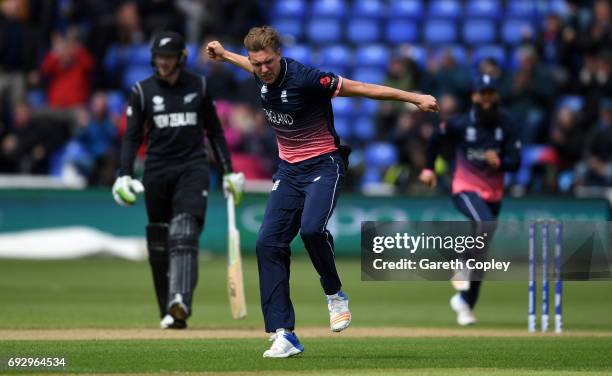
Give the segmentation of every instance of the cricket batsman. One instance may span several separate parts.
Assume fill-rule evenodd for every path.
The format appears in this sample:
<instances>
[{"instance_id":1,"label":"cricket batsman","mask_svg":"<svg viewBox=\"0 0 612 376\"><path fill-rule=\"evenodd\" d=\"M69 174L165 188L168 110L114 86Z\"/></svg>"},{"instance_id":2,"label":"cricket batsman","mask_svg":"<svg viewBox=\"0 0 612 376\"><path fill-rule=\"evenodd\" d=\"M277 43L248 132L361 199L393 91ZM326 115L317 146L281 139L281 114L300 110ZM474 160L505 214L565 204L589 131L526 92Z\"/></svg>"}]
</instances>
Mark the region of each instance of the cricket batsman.
<instances>
[{"instance_id":1,"label":"cricket batsman","mask_svg":"<svg viewBox=\"0 0 612 376\"><path fill-rule=\"evenodd\" d=\"M153 75L136 83L132 88L127 109L127 128L122 144L119 176L112 187L114 199L119 205L129 206L135 203L137 193L145 192L145 200L149 224L146 228L147 247L160 314L162 329L184 329L187 325L186 319L192 314L192 300L198 277L198 262L199 238L204 226L209 182L209 162L204 140L207 135L216 159L224 172L224 188L235 197L236 203L240 200L244 182L244 174L233 172L227 144L207 86L206 78L192 73L184 69L187 54L183 37L176 32L160 32L154 38L151 50L151 63L155 70ZM143 183L133 178L133 165L137 151L142 142L144 131L147 135L146 160Z\"/></svg>"},{"instance_id":2,"label":"cricket batsman","mask_svg":"<svg viewBox=\"0 0 612 376\"><path fill-rule=\"evenodd\" d=\"M249 56L244 56L228 51L216 40L206 46L207 55L213 60L231 63L253 74L259 88L260 102L268 123L276 135L281 163L273 177L273 184L256 244L260 286L260 297L266 332L273 333L271 347L263 353L263 357L284 358L301 353L304 349L294 332L295 317L289 289L291 241L299 232L319 277L328 305L331 331L338 332L346 329L351 321L347 295L342 291L342 285L335 263L333 238L327 228L327 224L337 202L344 180L350 149L340 143L334 127L331 99L337 96L358 96L381 100L393 100L413 103L422 111L438 111L435 97L407 92L384 86L354 81L304 65L292 59L281 56L280 42L278 32L269 26L253 27L243 40Z\"/></svg>"},{"instance_id":3,"label":"cricket batsman","mask_svg":"<svg viewBox=\"0 0 612 376\"><path fill-rule=\"evenodd\" d=\"M490 75L481 75L476 78L471 98L472 106L468 113L450 119L442 123L434 132L427 149L427 166L419 176L421 182L432 188L436 186L437 180L434 171L434 162L443 143L454 146L456 156L452 185L452 199L458 210L475 223L476 231L481 232L487 229L494 231L494 224L500 212L504 186L504 173L518 170L520 163L521 141L517 138L518 130L517 125L507 112L500 109L500 99L497 88L497 83ZM476 320L473 311L478 299L482 277L475 274L471 278L452 284L458 291L450 300L451 308L456 312L458 324L463 326L475 324ZM493 234L489 231L489 242Z\"/></svg>"}]
</instances>

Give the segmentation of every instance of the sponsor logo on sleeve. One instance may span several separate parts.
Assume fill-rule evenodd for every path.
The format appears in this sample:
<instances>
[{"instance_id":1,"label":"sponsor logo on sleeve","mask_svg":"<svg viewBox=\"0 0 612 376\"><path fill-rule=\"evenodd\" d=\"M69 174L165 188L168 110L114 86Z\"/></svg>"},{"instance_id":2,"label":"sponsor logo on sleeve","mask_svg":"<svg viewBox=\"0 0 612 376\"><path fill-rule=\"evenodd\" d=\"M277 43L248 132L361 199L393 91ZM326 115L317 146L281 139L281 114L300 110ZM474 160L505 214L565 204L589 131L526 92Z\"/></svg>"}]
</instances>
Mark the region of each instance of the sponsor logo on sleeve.
<instances>
[{"instance_id":1,"label":"sponsor logo on sleeve","mask_svg":"<svg viewBox=\"0 0 612 376\"><path fill-rule=\"evenodd\" d=\"M329 76L325 76L320 78L319 83L325 88L329 88L332 84L332 78Z\"/></svg>"},{"instance_id":2,"label":"sponsor logo on sleeve","mask_svg":"<svg viewBox=\"0 0 612 376\"><path fill-rule=\"evenodd\" d=\"M164 98L158 95L155 95L152 99L153 105L154 103L153 110L154 112L158 112L165 111Z\"/></svg>"}]
</instances>

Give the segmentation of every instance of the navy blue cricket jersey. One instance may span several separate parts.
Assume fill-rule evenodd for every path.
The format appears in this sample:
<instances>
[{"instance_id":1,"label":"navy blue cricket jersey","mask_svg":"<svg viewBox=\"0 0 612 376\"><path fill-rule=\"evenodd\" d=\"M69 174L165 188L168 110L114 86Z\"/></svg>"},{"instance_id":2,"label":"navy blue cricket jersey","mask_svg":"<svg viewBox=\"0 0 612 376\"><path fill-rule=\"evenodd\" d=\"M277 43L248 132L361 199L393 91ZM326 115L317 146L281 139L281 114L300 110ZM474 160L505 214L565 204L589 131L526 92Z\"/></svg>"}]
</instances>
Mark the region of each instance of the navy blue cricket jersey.
<instances>
[{"instance_id":1,"label":"navy blue cricket jersey","mask_svg":"<svg viewBox=\"0 0 612 376\"><path fill-rule=\"evenodd\" d=\"M256 82L260 90L260 101L268 123L274 131L277 139L280 159L291 163L295 163L337 150L339 143L339 138L334 128L331 99L339 94L342 83L342 77L306 66L292 59L284 57L281 60L281 68L279 76L273 84L265 84L256 76Z\"/></svg>"},{"instance_id":2,"label":"navy blue cricket jersey","mask_svg":"<svg viewBox=\"0 0 612 376\"><path fill-rule=\"evenodd\" d=\"M427 168L433 169L435 161L442 139L447 139L454 143L456 155L452 187L453 194L464 192L476 192L484 201L495 202L502 200L504 183L504 172L515 171L519 168L521 159L520 153L521 147L520 141L517 137L518 130L515 122L505 111L501 111L496 125L488 126L483 124L477 119L474 109L470 112L450 119L446 122L440 124L440 128L435 130L429 144L427 155ZM485 152L490 149L495 150L500 158L501 164L498 169L490 167L485 159Z\"/></svg>"}]
</instances>

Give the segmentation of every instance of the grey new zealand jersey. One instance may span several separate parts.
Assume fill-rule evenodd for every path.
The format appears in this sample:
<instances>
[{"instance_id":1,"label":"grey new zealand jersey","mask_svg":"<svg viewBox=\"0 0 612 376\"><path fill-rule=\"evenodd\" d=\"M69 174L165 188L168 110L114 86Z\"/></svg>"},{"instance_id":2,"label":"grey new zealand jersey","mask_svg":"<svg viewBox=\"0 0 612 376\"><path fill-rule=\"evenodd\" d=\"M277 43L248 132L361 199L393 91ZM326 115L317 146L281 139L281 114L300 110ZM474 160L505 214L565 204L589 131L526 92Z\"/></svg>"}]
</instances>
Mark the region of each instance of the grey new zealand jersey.
<instances>
[{"instance_id":1,"label":"grey new zealand jersey","mask_svg":"<svg viewBox=\"0 0 612 376\"><path fill-rule=\"evenodd\" d=\"M173 86L153 75L142 81L137 82L132 88L127 109L127 127L122 144L121 155L120 175L132 175L135 157L145 131L147 135L146 160L146 169L154 169L180 165L188 162L201 160L204 164L207 160L207 153L204 141L204 135L208 137L217 160L225 173L232 171L231 161L224 135L211 98L206 89L206 78L183 70Z\"/></svg>"}]
</instances>

